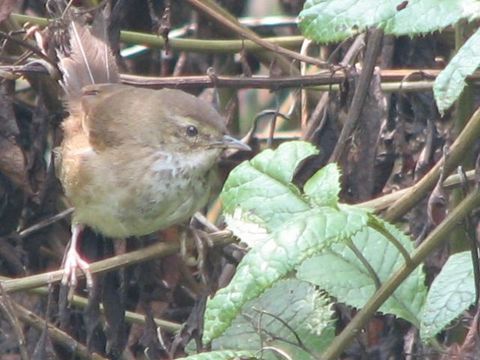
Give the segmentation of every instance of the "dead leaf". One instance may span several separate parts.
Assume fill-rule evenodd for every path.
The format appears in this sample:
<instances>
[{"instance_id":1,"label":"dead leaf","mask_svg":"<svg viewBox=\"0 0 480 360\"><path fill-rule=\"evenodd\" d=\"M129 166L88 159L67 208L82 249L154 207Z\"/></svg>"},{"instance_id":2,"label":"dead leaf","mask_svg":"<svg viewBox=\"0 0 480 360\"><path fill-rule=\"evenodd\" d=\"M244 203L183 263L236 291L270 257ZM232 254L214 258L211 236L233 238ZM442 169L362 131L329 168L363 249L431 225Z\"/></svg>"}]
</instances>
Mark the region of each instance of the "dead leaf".
<instances>
[{"instance_id":1,"label":"dead leaf","mask_svg":"<svg viewBox=\"0 0 480 360\"><path fill-rule=\"evenodd\" d=\"M16 186L20 188L28 194L32 193L28 180L26 166L26 160L22 149L17 142L19 132L13 107L12 83L5 81L0 86L0 155L0 172L4 175Z\"/></svg>"}]
</instances>

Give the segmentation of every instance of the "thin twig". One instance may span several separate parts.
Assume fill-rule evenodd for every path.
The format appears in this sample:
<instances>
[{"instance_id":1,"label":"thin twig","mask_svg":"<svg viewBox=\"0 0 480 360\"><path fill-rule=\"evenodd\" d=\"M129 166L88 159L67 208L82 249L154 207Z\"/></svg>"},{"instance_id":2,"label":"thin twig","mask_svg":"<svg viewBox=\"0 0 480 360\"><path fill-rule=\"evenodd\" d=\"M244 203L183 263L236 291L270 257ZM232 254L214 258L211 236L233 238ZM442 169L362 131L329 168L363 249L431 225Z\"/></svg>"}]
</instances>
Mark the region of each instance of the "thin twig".
<instances>
[{"instance_id":1,"label":"thin twig","mask_svg":"<svg viewBox=\"0 0 480 360\"><path fill-rule=\"evenodd\" d=\"M90 360L108 360L96 353L92 353L81 343L77 341L66 333L49 323L48 322L47 327L51 340L60 345L65 349L73 353L81 359ZM15 311L20 319L22 321L35 328L40 332L44 330L46 321L29 310L18 304L14 304Z\"/></svg>"},{"instance_id":2,"label":"thin twig","mask_svg":"<svg viewBox=\"0 0 480 360\"><path fill-rule=\"evenodd\" d=\"M303 55L264 40L251 30L243 26L224 9L212 0L187 0L191 5L200 10L217 21L224 26L233 31L242 37L250 40L264 48L276 53L280 54L299 61L308 63L322 67L328 66L327 63L311 57Z\"/></svg>"},{"instance_id":3,"label":"thin twig","mask_svg":"<svg viewBox=\"0 0 480 360\"><path fill-rule=\"evenodd\" d=\"M128 266L154 259L163 257L177 253L180 249L179 243L165 243L159 242L159 243L125 254L119 255L103 260L96 262L90 264L90 269L92 274L112 271L121 267ZM5 280L0 282L5 292L7 293L30 289L58 282L62 279L64 271L62 270L54 271L11 280ZM215 246L221 246L233 242L232 233L226 230L216 233L208 234ZM77 277L84 278L84 273L78 270ZM193 247L193 244L188 244Z\"/></svg>"},{"instance_id":4,"label":"thin twig","mask_svg":"<svg viewBox=\"0 0 480 360\"><path fill-rule=\"evenodd\" d=\"M27 41L18 39L4 32L0 31L0 37L12 42L26 49L27 49L36 55L43 60L50 64L53 68L57 67L56 63L52 61L49 57L44 54L36 47Z\"/></svg>"},{"instance_id":5,"label":"thin twig","mask_svg":"<svg viewBox=\"0 0 480 360\"><path fill-rule=\"evenodd\" d=\"M67 217L71 214L72 214L74 210L73 208L69 208L57 214L39 222L19 232L19 237L23 239L24 238L35 232L40 230L50 225Z\"/></svg>"},{"instance_id":6,"label":"thin twig","mask_svg":"<svg viewBox=\"0 0 480 360\"><path fill-rule=\"evenodd\" d=\"M28 360L29 358L24 335L18 318L14 308L15 303L11 301L10 295L6 293L0 283L0 313L2 313L4 318L10 325L11 329L15 335L19 349L21 358L23 360Z\"/></svg>"},{"instance_id":7,"label":"thin twig","mask_svg":"<svg viewBox=\"0 0 480 360\"><path fill-rule=\"evenodd\" d=\"M321 129L325 123L327 106L328 106L329 94L330 90L322 95L315 108L310 118L306 127L302 127L303 133L302 139L307 140L311 140L315 133ZM365 45L365 34L359 34L356 38L352 45L351 45L339 65L344 68L351 65L351 64ZM337 49L338 49L342 46L338 46Z\"/></svg>"},{"instance_id":8,"label":"thin twig","mask_svg":"<svg viewBox=\"0 0 480 360\"><path fill-rule=\"evenodd\" d=\"M371 209L376 213L378 213L386 209L410 191L412 190L413 186L411 186L379 197L365 202L356 204L356 206ZM452 189L457 187L461 184L462 180L457 173L448 177L443 184L444 188L448 189ZM474 170L469 170L471 171L466 172L466 179L471 182L475 181L475 174Z\"/></svg>"},{"instance_id":9,"label":"thin twig","mask_svg":"<svg viewBox=\"0 0 480 360\"><path fill-rule=\"evenodd\" d=\"M327 70L315 75L295 76L287 76L276 78L265 76L239 77L241 76L226 76L216 75L214 80L209 76L185 76L174 78L156 78L127 75L122 76L122 82L127 84L141 86L147 86L153 88L161 88L166 86L173 87L185 87L189 85L215 87L242 88L268 88L273 90L285 88L297 88L301 86L340 84L345 78L342 73L332 74Z\"/></svg>"},{"instance_id":10,"label":"thin twig","mask_svg":"<svg viewBox=\"0 0 480 360\"><path fill-rule=\"evenodd\" d=\"M304 140L312 140L314 134L320 130L325 122L327 106L328 105L328 101L330 97L329 92L325 92L320 99L317 104L311 116L303 133L302 138Z\"/></svg>"},{"instance_id":11,"label":"thin twig","mask_svg":"<svg viewBox=\"0 0 480 360\"><path fill-rule=\"evenodd\" d=\"M442 168L446 176L452 172L455 168L464 158L464 154L471 148L473 143L478 139L480 132L480 107L472 116L464 128L450 148L450 152L446 158L444 157L417 183L406 191L403 196L390 206L384 217L386 221L393 222L397 220L407 212L432 189L436 184L440 175Z\"/></svg>"},{"instance_id":12,"label":"thin twig","mask_svg":"<svg viewBox=\"0 0 480 360\"><path fill-rule=\"evenodd\" d=\"M365 46L365 39L366 35L367 34L363 33L358 35L355 39L353 43L349 48L345 55L340 63L341 67L347 67L353 65L353 64L359 53Z\"/></svg>"},{"instance_id":13,"label":"thin twig","mask_svg":"<svg viewBox=\"0 0 480 360\"><path fill-rule=\"evenodd\" d=\"M171 333L175 333L181 330L182 325L177 323L157 318L153 319L157 326ZM125 318L126 322L132 324L145 325L145 315L126 310L125 313ZM83 309L88 305L88 301L85 297L74 295L71 300L70 304ZM49 295L49 289L44 286L28 290L28 293L44 296ZM10 280L14 280L14 279L2 276L0 276L0 281ZM102 314L104 312L104 308L102 303L100 303L100 310Z\"/></svg>"},{"instance_id":14,"label":"thin twig","mask_svg":"<svg viewBox=\"0 0 480 360\"><path fill-rule=\"evenodd\" d=\"M122 82L129 85L153 88L162 88L167 87L185 89L191 89L211 87L226 88L240 88L245 89L249 88L268 89L274 90L286 88L295 88L302 87L318 91L339 91L339 86L345 79L345 75L338 72L333 74L327 71L312 75L298 76L288 76L273 78L266 76L255 76L249 77L216 75L214 82L211 76L202 75L196 76L149 77L126 74L121 75ZM416 77L408 82L398 80L407 70L382 70L380 75L382 79L381 89L386 92L409 92L427 90L431 90L434 82L430 80L422 80ZM14 78L19 75L32 73L49 74L47 70L41 63L36 61L23 65L6 65L0 66L0 77ZM480 80L480 72L476 72L467 80ZM433 79L439 73L433 73Z\"/></svg>"},{"instance_id":15,"label":"thin twig","mask_svg":"<svg viewBox=\"0 0 480 360\"><path fill-rule=\"evenodd\" d=\"M371 34L368 41L363 64L361 72L348 114L347 119L343 127L338 140L331 156L329 162L338 162L342 156L347 146L349 137L351 136L356 127L362 111L368 92L376 63L377 57L381 50L381 45L383 37L383 30L379 29L375 29Z\"/></svg>"}]
</instances>

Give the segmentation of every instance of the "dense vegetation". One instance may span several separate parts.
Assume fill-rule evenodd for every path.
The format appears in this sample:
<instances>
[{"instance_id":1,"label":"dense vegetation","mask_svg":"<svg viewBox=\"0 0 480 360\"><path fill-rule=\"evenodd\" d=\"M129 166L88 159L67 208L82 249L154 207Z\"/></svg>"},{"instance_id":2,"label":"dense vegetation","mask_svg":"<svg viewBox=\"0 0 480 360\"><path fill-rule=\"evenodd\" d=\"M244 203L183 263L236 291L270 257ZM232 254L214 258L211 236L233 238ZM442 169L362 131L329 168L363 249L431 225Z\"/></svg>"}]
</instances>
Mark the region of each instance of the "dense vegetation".
<instances>
[{"instance_id":1,"label":"dense vegetation","mask_svg":"<svg viewBox=\"0 0 480 360\"><path fill-rule=\"evenodd\" d=\"M87 230L81 249L92 262L95 286L87 292L82 282L73 294L59 285L61 260L68 241L71 209L55 176L54 151L63 138L60 125L65 117L55 50L66 45L64 30L68 24L63 1L7 1L0 3L2 49L0 71L0 258L1 290L0 354L24 359L77 358L169 359L186 356L190 359L272 358L313 359L426 359L475 358L477 352L478 254L478 138L480 126L478 87L480 56L478 21L480 2L473 0L374 1L318 0L240 1L187 0L183 1L107 1L108 36L126 84L153 88L176 87L210 100L228 122L230 133L244 139L254 150L250 153L227 152L221 162L218 190L203 213L193 219L186 245L180 241L181 226L140 238L108 239ZM87 0L71 2L87 19L98 16L99 3Z\"/></svg>"}]
</instances>

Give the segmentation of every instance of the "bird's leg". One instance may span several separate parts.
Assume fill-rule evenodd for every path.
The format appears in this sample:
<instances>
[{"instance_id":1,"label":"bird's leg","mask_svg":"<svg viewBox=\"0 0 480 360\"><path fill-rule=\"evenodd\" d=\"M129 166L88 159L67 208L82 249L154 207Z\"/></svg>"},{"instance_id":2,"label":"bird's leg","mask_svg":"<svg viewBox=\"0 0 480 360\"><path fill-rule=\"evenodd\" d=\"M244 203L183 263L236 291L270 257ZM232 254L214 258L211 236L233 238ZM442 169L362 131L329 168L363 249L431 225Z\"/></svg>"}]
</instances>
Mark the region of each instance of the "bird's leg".
<instances>
[{"instance_id":1,"label":"bird's leg","mask_svg":"<svg viewBox=\"0 0 480 360\"><path fill-rule=\"evenodd\" d=\"M77 279L76 272L77 268L81 269L84 273L86 278L87 283L87 287L90 288L93 286L93 281L88 262L83 259L80 255L77 249L77 245L81 235L84 229L84 225L74 224L76 225L72 225L72 234L69 248L65 255L63 264L64 274L62 278L62 285L69 285L74 288L77 284Z\"/></svg>"},{"instance_id":2,"label":"bird's leg","mask_svg":"<svg viewBox=\"0 0 480 360\"><path fill-rule=\"evenodd\" d=\"M179 234L178 232L180 243L180 256L187 266L195 266L197 263L196 259L188 253L188 247L189 233L191 230L190 228L186 226L186 227L181 226L179 229Z\"/></svg>"},{"instance_id":3,"label":"bird's leg","mask_svg":"<svg viewBox=\"0 0 480 360\"><path fill-rule=\"evenodd\" d=\"M205 249L204 239L201 234L200 231L192 228L192 233L197 251L197 268L201 276L202 280L204 284L207 284L207 272L205 266L205 262L207 254L206 247Z\"/></svg>"},{"instance_id":4,"label":"bird's leg","mask_svg":"<svg viewBox=\"0 0 480 360\"><path fill-rule=\"evenodd\" d=\"M211 241L206 239L206 234L202 231L193 227L192 225L181 229L180 234L180 253L181 257L187 266L195 266L198 270L201 276L204 283L207 283L207 278L206 273L205 264L207 253L207 247L211 247L210 246ZM189 255L187 242L189 238L189 233L194 241L195 247L197 254L196 259L193 255Z\"/></svg>"}]
</instances>

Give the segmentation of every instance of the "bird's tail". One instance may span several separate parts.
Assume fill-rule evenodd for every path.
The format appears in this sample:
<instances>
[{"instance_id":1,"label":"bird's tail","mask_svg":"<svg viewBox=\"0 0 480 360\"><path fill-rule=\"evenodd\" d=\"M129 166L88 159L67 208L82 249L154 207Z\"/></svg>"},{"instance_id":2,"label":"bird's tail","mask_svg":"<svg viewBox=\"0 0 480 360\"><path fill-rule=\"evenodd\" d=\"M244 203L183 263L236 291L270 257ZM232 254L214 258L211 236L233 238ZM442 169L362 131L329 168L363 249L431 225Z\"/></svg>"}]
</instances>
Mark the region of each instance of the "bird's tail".
<instances>
[{"instance_id":1,"label":"bird's tail","mask_svg":"<svg viewBox=\"0 0 480 360\"><path fill-rule=\"evenodd\" d=\"M69 29L69 51L57 50L57 54L59 58L59 67L63 75L61 84L66 93L66 99L69 107L73 108L79 102L82 92L82 88L87 85L106 83L115 83L119 82L119 73L114 56L108 44L107 28L105 19L102 14L98 14L95 19L93 25L90 27L78 21L73 20L70 24Z\"/></svg>"}]
</instances>

